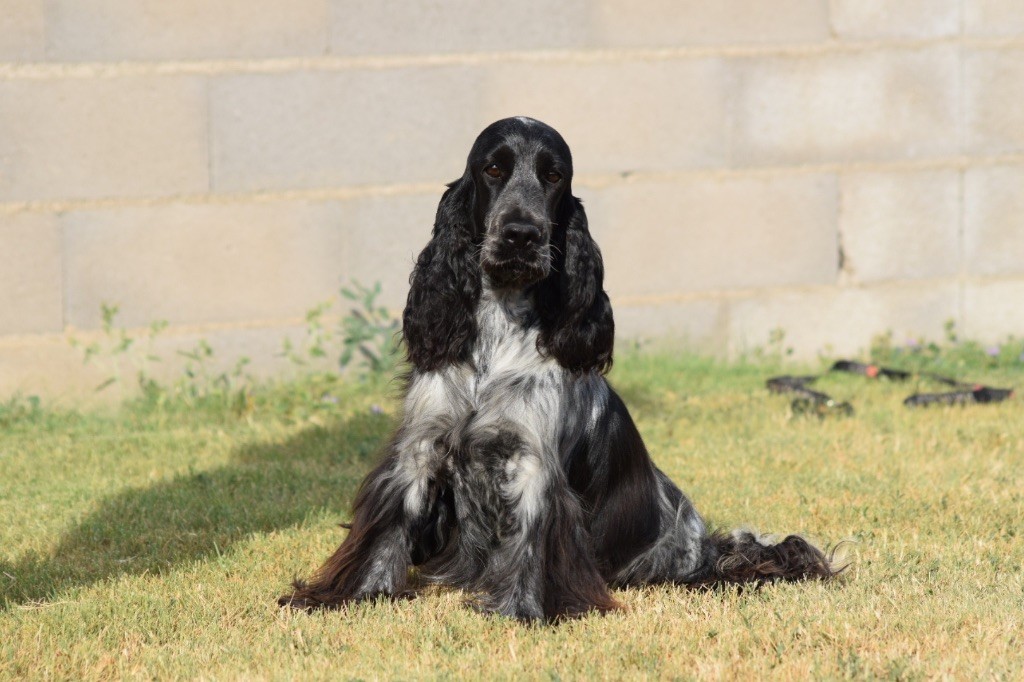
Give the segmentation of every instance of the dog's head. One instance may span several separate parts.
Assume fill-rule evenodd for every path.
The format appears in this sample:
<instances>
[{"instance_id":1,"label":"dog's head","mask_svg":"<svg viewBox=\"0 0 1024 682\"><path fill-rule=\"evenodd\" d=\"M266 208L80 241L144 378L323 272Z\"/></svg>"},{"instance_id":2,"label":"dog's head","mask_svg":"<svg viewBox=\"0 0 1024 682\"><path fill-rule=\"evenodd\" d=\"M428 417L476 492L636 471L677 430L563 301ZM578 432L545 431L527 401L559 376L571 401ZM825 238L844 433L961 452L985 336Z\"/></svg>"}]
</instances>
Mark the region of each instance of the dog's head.
<instances>
[{"instance_id":1,"label":"dog's head","mask_svg":"<svg viewBox=\"0 0 1024 682\"><path fill-rule=\"evenodd\" d=\"M537 348L573 371L606 370L611 364L613 328L610 304L603 290L603 265L600 252L590 235L582 204L571 192L573 169L570 149L558 132L541 122L524 116L500 120L483 129L471 148L463 176L449 185L439 204L431 240L418 257L403 320L403 333L410 361L421 371L468 359L476 334L475 312L484 280L492 288L522 290L533 299L540 328Z\"/></svg>"},{"instance_id":2,"label":"dog's head","mask_svg":"<svg viewBox=\"0 0 1024 682\"><path fill-rule=\"evenodd\" d=\"M466 174L474 184L474 224L482 241L480 264L494 288L525 287L547 277L552 267L552 235L560 219L569 213L563 202L571 200L572 160L569 148L559 133L549 126L534 119L520 117L501 120L487 127L477 138L468 157Z\"/></svg>"}]
</instances>

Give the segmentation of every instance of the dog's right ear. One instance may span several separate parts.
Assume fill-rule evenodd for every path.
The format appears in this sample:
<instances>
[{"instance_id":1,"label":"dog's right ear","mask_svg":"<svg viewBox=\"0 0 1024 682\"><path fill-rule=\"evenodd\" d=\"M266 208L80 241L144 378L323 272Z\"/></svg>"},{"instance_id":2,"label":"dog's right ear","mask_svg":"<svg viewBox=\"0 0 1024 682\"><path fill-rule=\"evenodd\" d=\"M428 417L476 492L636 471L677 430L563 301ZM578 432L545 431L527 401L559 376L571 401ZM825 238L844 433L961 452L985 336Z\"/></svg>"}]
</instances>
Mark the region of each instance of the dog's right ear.
<instances>
[{"instance_id":1,"label":"dog's right ear","mask_svg":"<svg viewBox=\"0 0 1024 682\"><path fill-rule=\"evenodd\" d=\"M411 286L403 316L403 336L409 361L419 371L430 371L467 359L477 332L474 313L480 296L481 282L473 215L475 188L469 169L460 180L449 185L439 204L431 240L420 254L410 279Z\"/></svg>"}]
</instances>

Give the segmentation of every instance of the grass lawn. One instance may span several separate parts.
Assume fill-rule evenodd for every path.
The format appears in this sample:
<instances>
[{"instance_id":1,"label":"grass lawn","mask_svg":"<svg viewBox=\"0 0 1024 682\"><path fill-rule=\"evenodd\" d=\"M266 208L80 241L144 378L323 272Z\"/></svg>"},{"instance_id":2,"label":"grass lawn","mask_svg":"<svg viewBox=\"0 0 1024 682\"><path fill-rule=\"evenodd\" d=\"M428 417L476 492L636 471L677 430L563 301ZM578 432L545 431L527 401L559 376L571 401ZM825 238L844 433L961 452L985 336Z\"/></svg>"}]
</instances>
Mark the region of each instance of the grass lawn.
<instances>
[{"instance_id":1,"label":"grass lawn","mask_svg":"<svg viewBox=\"0 0 1024 682\"><path fill-rule=\"evenodd\" d=\"M354 491L396 421L395 384L317 379L257 390L243 416L222 407L127 406L115 412L63 412L45 409L0 414L0 492L0 678L291 678L310 679L453 678L986 678L1021 679L1024 668L1024 407L1019 397L998 405L908 410L900 402L918 386L836 375L824 378L817 387L856 406L853 417L793 416L787 398L767 394L763 380L780 369L773 361L724 364L698 358L634 355L620 358L611 378L628 402L656 461L715 525L804 534L823 545L849 539L850 568L838 583L772 586L758 591L695 592L668 586L617 592L627 611L551 627L531 627L470 612L453 591L429 591L413 602L364 604L346 611L309 615L278 610L275 601L294 575L308 575L338 543ZM1024 362L951 369L988 384L1024 386Z\"/></svg>"}]
</instances>

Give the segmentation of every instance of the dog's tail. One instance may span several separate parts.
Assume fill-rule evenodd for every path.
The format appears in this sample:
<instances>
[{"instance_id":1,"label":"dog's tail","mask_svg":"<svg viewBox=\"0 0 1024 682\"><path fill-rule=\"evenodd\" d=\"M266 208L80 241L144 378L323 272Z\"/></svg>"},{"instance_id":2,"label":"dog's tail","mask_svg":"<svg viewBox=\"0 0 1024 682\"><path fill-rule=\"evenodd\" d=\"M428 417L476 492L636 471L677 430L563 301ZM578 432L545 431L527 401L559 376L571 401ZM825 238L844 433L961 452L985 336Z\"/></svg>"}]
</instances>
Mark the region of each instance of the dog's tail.
<instances>
[{"instance_id":1,"label":"dog's tail","mask_svg":"<svg viewBox=\"0 0 1024 682\"><path fill-rule=\"evenodd\" d=\"M733 584L758 586L767 583L783 581L790 582L809 580L831 580L846 568L836 561L834 549L827 554L800 536L790 535L778 543L767 542L748 531L739 530L728 533L719 531L710 533L704 538L704 567L699 578L691 583L695 586L713 586Z\"/></svg>"}]
</instances>

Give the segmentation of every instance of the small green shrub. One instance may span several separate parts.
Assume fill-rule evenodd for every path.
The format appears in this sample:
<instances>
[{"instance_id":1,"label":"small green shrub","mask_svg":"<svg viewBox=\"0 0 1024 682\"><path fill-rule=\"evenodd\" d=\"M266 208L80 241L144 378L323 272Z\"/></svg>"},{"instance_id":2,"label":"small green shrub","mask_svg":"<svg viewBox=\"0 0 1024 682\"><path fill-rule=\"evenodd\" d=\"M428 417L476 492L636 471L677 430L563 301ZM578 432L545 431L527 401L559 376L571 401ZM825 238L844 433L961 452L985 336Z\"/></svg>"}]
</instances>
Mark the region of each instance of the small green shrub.
<instances>
[{"instance_id":1,"label":"small green shrub","mask_svg":"<svg viewBox=\"0 0 1024 682\"><path fill-rule=\"evenodd\" d=\"M349 366L358 353L369 371L375 374L386 373L393 370L399 358L399 351L396 335L399 329L399 321L391 317L389 311L382 306L377 305L376 300L381 292L381 286L378 281L372 288L368 288L357 282L353 281L352 285L341 289L341 295L355 304L341 321L342 339L342 352L338 363L343 369Z\"/></svg>"},{"instance_id":2,"label":"small green shrub","mask_svg":"<svg viewBox=\"0 0 1024 682\"><path fill-rule=\"evenodd\" d=\"M298 347L289 339L284 339L282 355L300 366L308 366L331 356L333 352L338 352L337 367L343 371L355 370L363 375L385 375L393 372L400 358L400 349L397 338L400 323L387 309L376 302L383 288L378 281L370 288L354 280L340 291L341 296L352 304L346 314L341 315L336 325L332 325L330 312L337 305L334 300L323 302L306 312L306 336Z\"/></svg>"},{"instance_id":3,"label":"small green shrub","mask_svg":"<svg viewBox=\"0 0 1024 682\"><path fill-rule=\"evenodd\" d=\"M201 404L226 409L237 414L248 414L252 409L254 380L248 372L250 358L240 357L226 369L216 370L216 351L206 339L199 339L192 348L176 353L185 360L181 376L171 381L159 381L151 372L152 364L164 361L154 350L154 342L168 326L166 321L155 321L142 331L134 332L118 324L119 305L103 303L101 307L101 335L89 344L73 336L69 343L82 352L83 362L100 368L106 376L95 389L98 393L115 387L126 398L137 388L136 400L142 405L164 407L177 403L187 407ZM310 369L318 362L334 358L338 372L362 379L388 377L393 373L401 355L397 337L399 322L378 300L382 290L379 282L370 287L355 281L340 290L341 298L352 303L346 314L333 316L330 312L338 307L337 299L321 303L308 311L305 318L305 337L298 345L285 338L282 355L298 366ZM0 407L0 420L25 414L24 398ZM134 387L126 383L130 376L134 378Z\"/></svg>"},{"instance_id":4,"label":"small green shrub","mask_svg":"<svg viewBox=\"0 0 1024 682\"><path fill-rule=\"evenodd\" d=\"M246 368L251 362L245 355L238 358L229 370L218 372L210 368L216 352L205 339L200 339L193 348L187 351L178 351L178 355L186 358L183 375L172 387L173 393L190 404L198 402L216 402L239 413L247 413L251 411L252 401L251 397L253 380L246 372ZM152 397L160 398L159 392Z\"/></svg>"},{"instance_id":5,"label":"small green shrub","mask_svg":"<svg viewBox=\"0 0 1024 682\"><path fill-rule=\"evenodd\" d=\"M39 397L35 395L26 396L19 393L0 403L0 428L5 428L17 423L34 421L42 414L41 401Z\"/></svg>"},{"instance_id":6,"label":"small green shrub","mask_svg":"<svg viewBox=\"0 0 1024 682\"><path fill-rule=\"evenodd\" d=\"M113 386L125 393L124 379L126 371L134 370L136 382L144 393L152 389L156 384L149 371L150 364L162 361L153 351L153 345L156 339L167 327L168 323L162 320L152 322L144 333L133 335L125 328L117 325L116 320L120 310L119 306L105 303L100 303L102 337L88 344L73 336L70 340L71 346L83 351L83 364L99 365L109 375L94 389L98 392L103 391Z\"/></svg>"}]
</instances>

